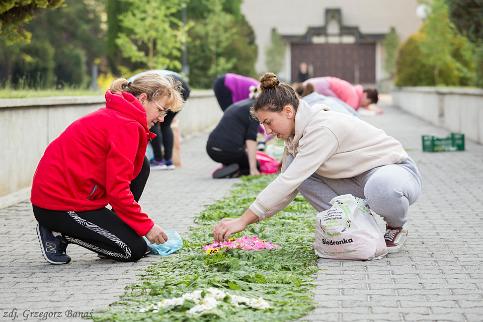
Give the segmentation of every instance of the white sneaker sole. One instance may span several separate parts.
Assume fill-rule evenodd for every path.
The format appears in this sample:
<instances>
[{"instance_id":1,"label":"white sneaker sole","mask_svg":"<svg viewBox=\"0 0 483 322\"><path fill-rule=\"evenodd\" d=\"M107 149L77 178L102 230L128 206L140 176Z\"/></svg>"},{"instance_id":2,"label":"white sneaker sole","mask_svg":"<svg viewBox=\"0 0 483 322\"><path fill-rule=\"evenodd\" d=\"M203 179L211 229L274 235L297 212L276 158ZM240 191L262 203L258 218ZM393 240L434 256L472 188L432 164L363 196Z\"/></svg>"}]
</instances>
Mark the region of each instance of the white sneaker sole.
<instances>
[{"instance_id":1,"label":"white sneaker sole","mask_svg":"<svg viewBox=\"0 0 483 322\"><path fill-rule=\"evenodd\" d=\"M407 230L403 230L399 235L400 236L398 240L397 241L397 246L391 247L386 247L387 250L389 254L399 252L404 245L407 239L408 233L408 231Z\"/></svg>"},{"instance_id":2,"label":"white sneaker sole","mask_svg":"<svg viewBox=\"0 0 483 322\"><path fill-rule=\"evenodd\" d=\"M40 224L37 224L36 231L38 239L42 254L45 260L51 264L56 265L62 265L70 263L68 262L56 262L49 259L46 254L42 242L40 234L39 225Z\"/></svg>"},{"instance_id":3,"label":"white sneaker sole","mask_svg":"<svg viewBox=\"0 0 483 322\"><path fill-rule=\"evenodd\" d=\"M176 169L176 166L172 165L171 166L167 166L163 165L164 166L151 166L150 169L154 171L161 171L172 170Z\"/></svg>"},{"instance_id":4,"label":"white sneaker sole","mask_svg":"<svg viewBox=\"0 0 483 322\"><path fill-rule=\"evenodd\" d=\"M159 169L162 170L172 170L176 169L176 166L172 165L168 166L165 166Z\"/></svg>"}]
</instances>

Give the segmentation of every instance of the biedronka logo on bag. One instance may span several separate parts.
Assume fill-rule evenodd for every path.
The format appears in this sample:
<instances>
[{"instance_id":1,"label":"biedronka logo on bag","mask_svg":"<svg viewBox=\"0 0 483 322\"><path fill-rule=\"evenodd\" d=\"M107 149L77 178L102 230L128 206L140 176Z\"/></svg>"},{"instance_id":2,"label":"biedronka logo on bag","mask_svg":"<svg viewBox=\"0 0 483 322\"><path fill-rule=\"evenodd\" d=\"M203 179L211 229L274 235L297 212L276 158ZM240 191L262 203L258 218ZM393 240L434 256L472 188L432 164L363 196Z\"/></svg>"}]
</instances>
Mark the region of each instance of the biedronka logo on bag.
<instances>
[{"instance_id":1,"label":"biedronka logo on bag","mask_svg":"<svg viewBox=\"0 0 483 322\"><path fill-rule=\"evenodd\" d=\"M384 238L385 229L379 226L371 211L364 200L360 199L348 194L336 197L331 201L332 207L325 211L321 212L317 215L316 232L314 247L316 253L319 257L333 259L341 259L370 260L376 258L380 258L387 254Z\"/></svg>"}]
</instances>

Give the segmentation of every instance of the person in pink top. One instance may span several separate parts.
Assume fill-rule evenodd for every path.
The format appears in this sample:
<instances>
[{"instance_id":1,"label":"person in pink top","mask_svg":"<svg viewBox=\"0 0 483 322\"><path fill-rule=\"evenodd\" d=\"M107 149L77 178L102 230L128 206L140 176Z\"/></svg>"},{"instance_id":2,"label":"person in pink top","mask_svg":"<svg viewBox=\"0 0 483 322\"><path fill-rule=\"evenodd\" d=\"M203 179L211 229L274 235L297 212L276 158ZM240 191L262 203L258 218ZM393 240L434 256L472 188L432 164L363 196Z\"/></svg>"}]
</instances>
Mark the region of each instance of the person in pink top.
<instances>
[{"instance_id":1,"label":"person in pink top","mask_svg":"<svg viewBox=\"0 0 483 322\"><path fill-rule=\"evenodd\" d=\"M318 77L314 78L310 78L304 82L304 86L309 83L313 85L316 92L323 95L328 96L336 97L343 101L357 110L361 107L367 108L372 104L376 104L378 101L378 93L377 89L365 89L360 85L354 85L344 80L334 77Z\"/></svg>"},{"instance_id":2,"label":"person in pink top","mask_svg":"<svg viewBox=\"0 0 483 322\"><path fill-rule=\"evenodd\" d=\"M240 75L232 73L226 73L215 80L213 88L215 95L220 106L223 112L232 104L245 99L248 99L250 94L250 87L258 87L259 83L258 81L250 77Z\"/></svg>"}]
</instances>

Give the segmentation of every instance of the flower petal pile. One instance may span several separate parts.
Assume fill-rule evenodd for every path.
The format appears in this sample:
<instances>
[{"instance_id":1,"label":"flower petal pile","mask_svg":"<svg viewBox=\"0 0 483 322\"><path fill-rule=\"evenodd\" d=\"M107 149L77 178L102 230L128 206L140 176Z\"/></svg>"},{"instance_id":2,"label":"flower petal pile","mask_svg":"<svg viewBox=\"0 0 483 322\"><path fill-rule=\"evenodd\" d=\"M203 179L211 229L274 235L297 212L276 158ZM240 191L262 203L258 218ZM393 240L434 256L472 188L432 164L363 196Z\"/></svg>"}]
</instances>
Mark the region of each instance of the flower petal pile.
<instances>
[{"instance_id":1,"label":"flower petal pile","mask_svg":"<svg viewBox=\"0 0 483 322\"><path fill-rule=\"evenodd\" d=\"M203 249L207 254L212 254L217 252L223 249L239 249L247 251L270 250L279 248L279 246L270 242L260 239L256 236L244 236L239 238L221 242L215 242L211 244L204 246Z\"/></svg>"},{"instance_id":2,"label":"flower petal pile","mask_svg":"<svg viewBox=\"0 0 483 322\"><path fill-rule=\"evenodd\" d=\"M181 297L165 299L157 303L152 304L147 307L140 308L138 311L142 313L150 311L156 314L160 309L169 310L185 305L185 301L193 302L195 305L190 308L187 312L190 315L199 315L215 308L223 301L227 302L236 307L242 305L248 308L254 308L252 309L262 310L270 308L270 305L267 301L260 297L256 299L232 294L216 288L209 288L205 290L196 290L190 293L183 294Z\"/></svg>"}]
</instances>

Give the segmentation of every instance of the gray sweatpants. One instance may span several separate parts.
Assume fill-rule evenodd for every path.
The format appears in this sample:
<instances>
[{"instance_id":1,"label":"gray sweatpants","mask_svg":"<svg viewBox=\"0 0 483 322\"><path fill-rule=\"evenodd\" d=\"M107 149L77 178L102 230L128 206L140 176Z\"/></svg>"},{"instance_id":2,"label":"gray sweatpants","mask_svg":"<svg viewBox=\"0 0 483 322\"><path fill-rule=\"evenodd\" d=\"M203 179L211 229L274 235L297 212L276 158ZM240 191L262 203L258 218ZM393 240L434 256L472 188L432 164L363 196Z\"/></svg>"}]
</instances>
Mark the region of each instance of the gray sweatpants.
<instances>
[{"instance_id":1,"label":"gray sweatpants","mask_svg":"<svg viewBox=\"0 0 483 322\"><path fill-rule=\"evenodd\" d=\"M357 197L365 199L372 210L384 218L388 226L393 227L402 227L407 221L407 215L409 206L415 202L421 193L421 176L417 167L411 158L401 163L383 166L372 169L352 178L338 179L330 179L314 174L303 182L297 189L318 212L331 208L330 202L334 197L345 194L351 194ZM286 160L287 165L294 159L289 154Z\"/></svg>"}]
</instances>

